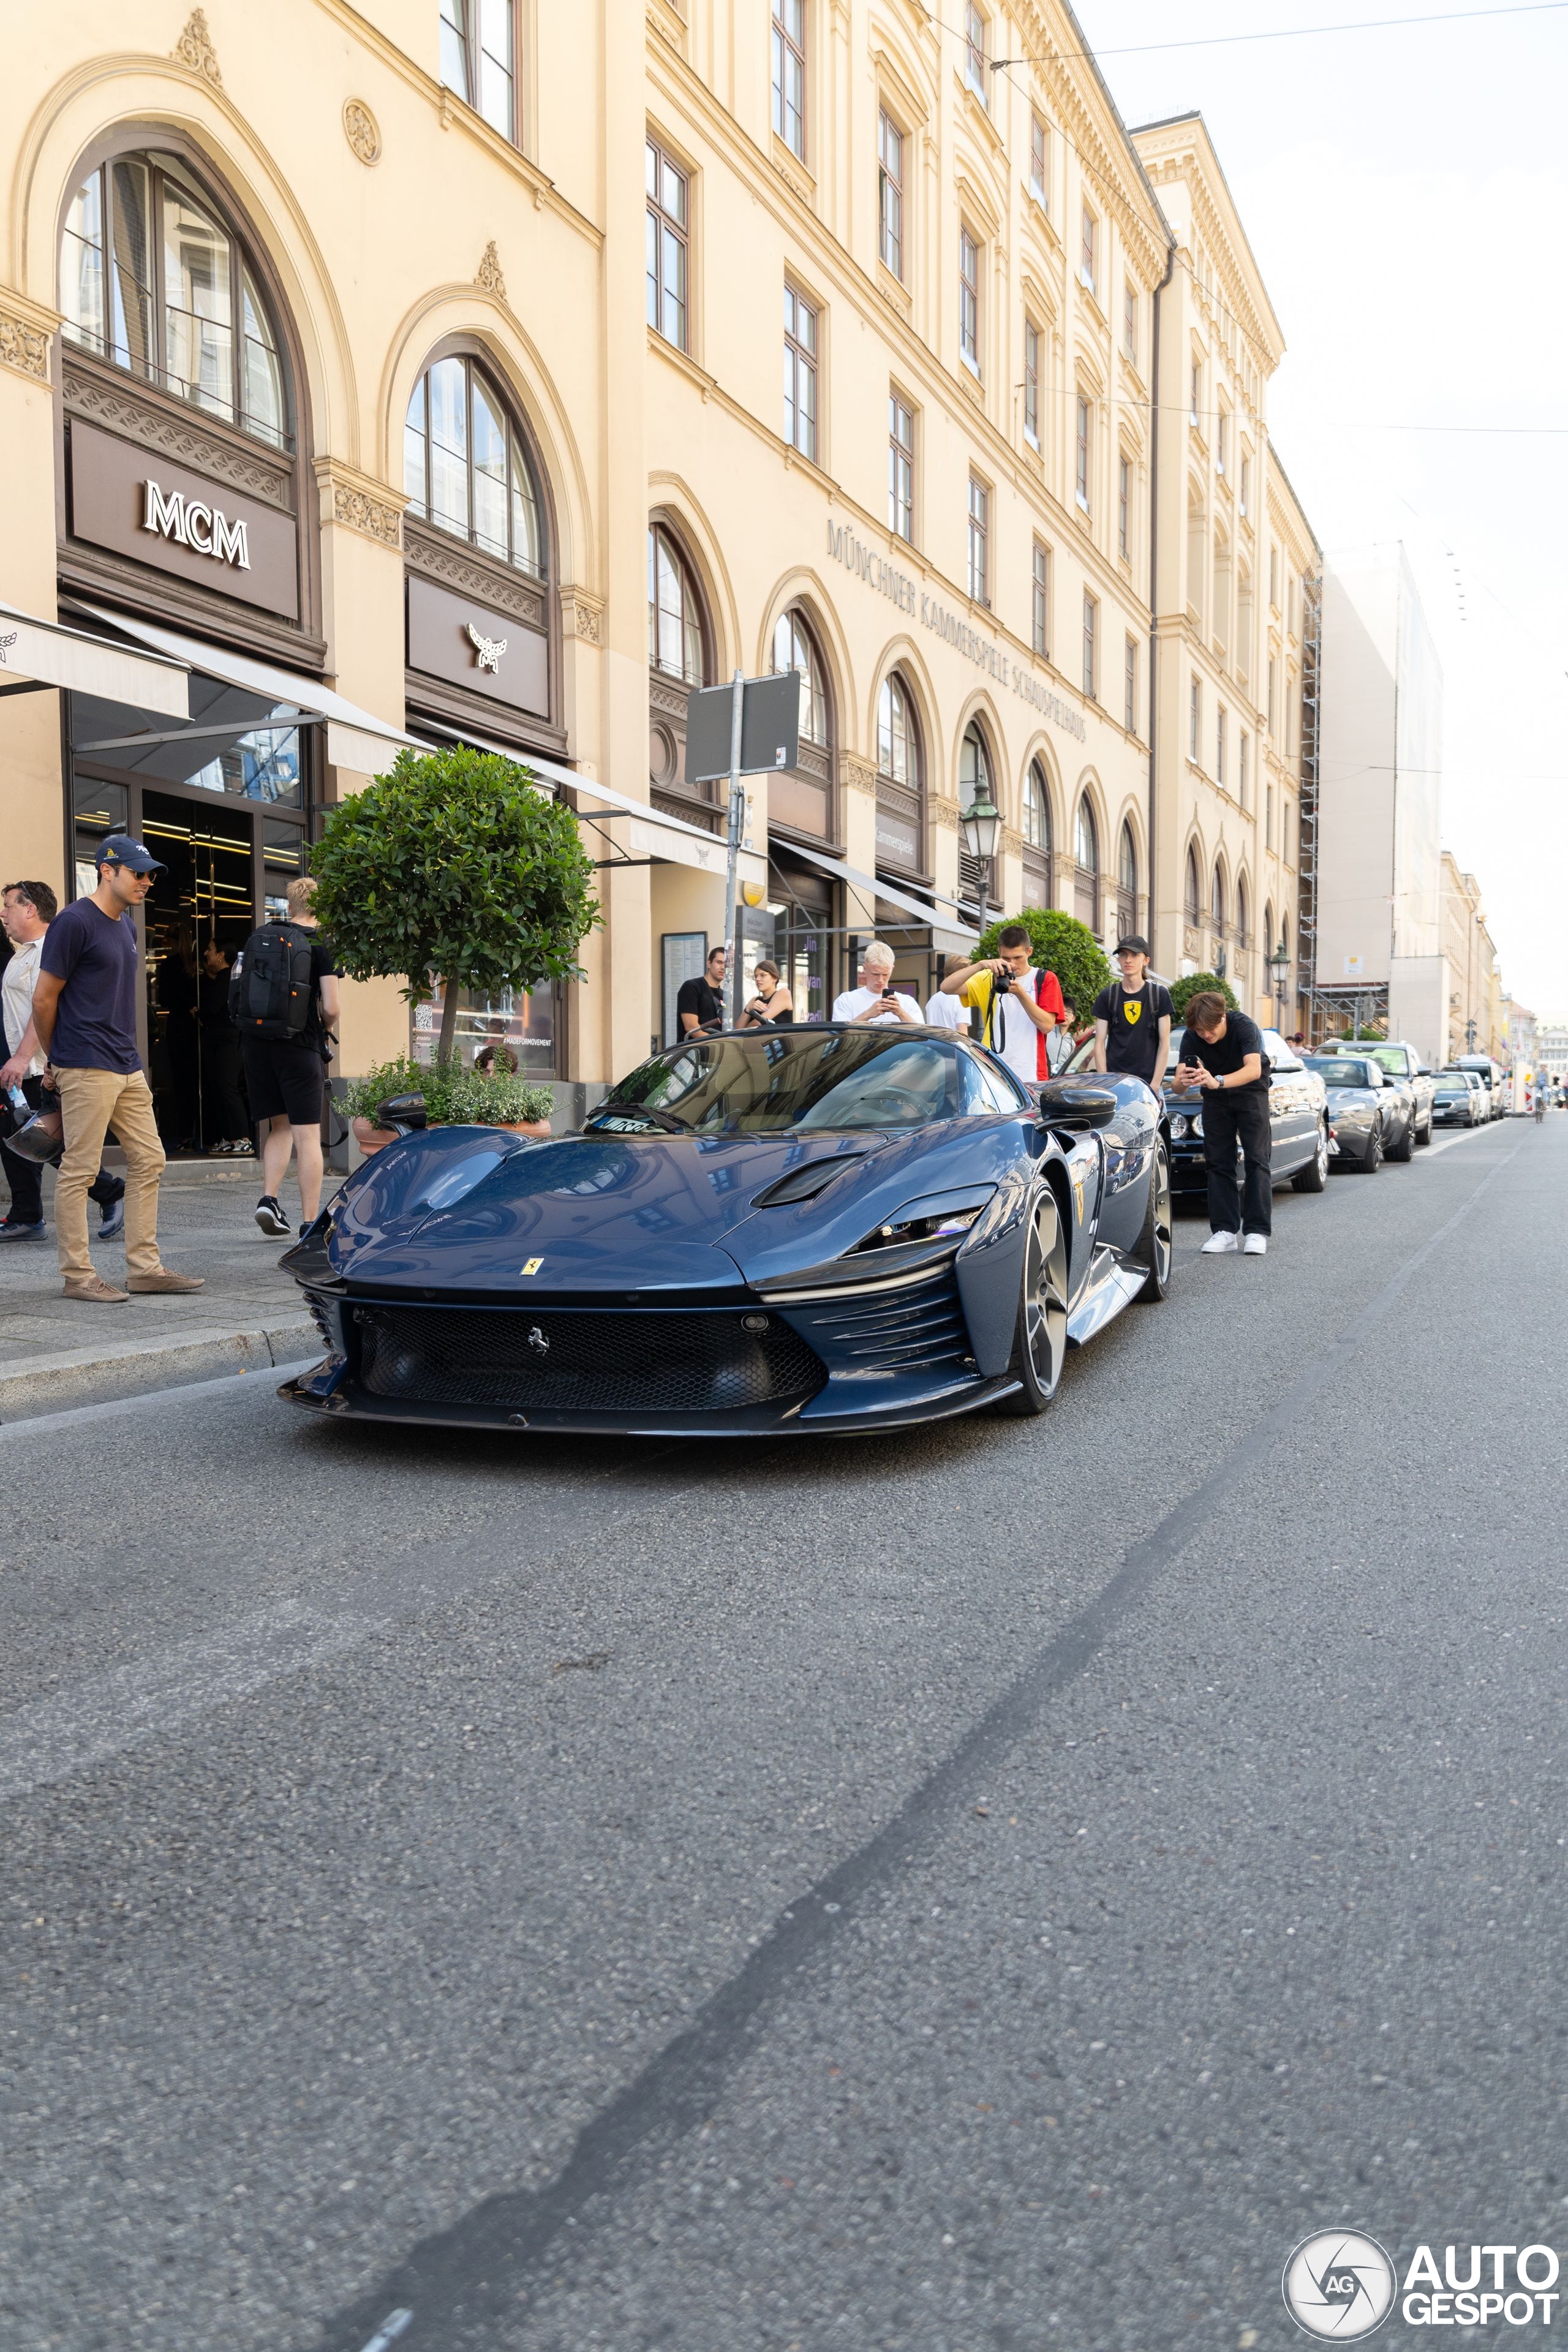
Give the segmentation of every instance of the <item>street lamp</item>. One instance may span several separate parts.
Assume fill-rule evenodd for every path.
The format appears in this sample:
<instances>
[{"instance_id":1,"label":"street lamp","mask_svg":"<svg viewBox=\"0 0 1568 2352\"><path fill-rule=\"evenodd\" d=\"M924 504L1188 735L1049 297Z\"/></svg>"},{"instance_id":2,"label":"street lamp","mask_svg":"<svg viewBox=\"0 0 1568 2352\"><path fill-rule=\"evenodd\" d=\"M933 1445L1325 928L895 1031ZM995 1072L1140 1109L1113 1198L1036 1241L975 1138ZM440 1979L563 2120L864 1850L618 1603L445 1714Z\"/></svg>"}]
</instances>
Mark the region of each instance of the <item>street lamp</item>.
<instances>
[{"instance_id":1,"label":"street lamp","mask_svg":"<svg viewBox=\"0 0 1568 2352\"><path fill-rule=\"evenodd\" d=\"M994 856L1002 816L992 798L988 779L983 773L975 783L975 797L970 807L961 813L960 824L965 848L973 857L986 865Z\"/></svg>"},{"instance_id":2,"label":"street lamp","mask_svg":"<svg viewBox=\"0 0 1568 2352\"><path fill-rule=\"evenodd\" d=\"M1279 1025L1281 1015L1280 1011L1289 971L1289 957L1283 937L1268 962L1272 977L1276 1015L1276 1026Z\"/></svg>"}]
</instances>

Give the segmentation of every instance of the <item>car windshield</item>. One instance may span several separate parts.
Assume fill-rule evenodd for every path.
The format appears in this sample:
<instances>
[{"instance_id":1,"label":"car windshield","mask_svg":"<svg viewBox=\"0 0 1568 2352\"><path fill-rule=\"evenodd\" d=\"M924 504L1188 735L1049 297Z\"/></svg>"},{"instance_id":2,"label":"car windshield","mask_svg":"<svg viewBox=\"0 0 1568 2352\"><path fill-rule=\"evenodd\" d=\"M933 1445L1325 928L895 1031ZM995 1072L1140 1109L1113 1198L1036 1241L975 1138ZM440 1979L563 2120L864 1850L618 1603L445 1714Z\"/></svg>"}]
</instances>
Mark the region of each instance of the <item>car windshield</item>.
<instances>
[{"instance_id":1,"label":"car windshield","mask_svg":"<svg viewBox=\"0 0 1568 2352\"><path fill-rule=\"evenodd\" d=\"M1359 1059L1336 1055L1309 1057L1308 1066L1323 1076L1327 1085L1331 1087L1366 1087L1373 1083L1366 1065Z\"/></svg>"},{"instance_id":2,"label":"car windshield","mask_svg":"<svg viewBox=\"0 0 1568 2352\"><path fill-rule=\"evenodd\" d=\"M1472 1090L1463 1078L1438 1078L1435 1097L1439 1099L1460 1099Z\"/></svg>"},{"instance_id":3,"label":"car windshield","mask_svg":"<svg viewBox=\"0 0 1568 2352\"><path fill-rule=\"evenodd\" d=\"M1371 1049L1370 1057L1390 1075L1396 1077L1404 1077L1410 1075L1408 1060L1404 1048Z\"/></svg>"},{"instance_id":4,"label":"car windshield","mask_svg":"<svg viewBox=\"0 0 1568 2352\"><path fill-rule=\"evenodd\" d=\"M915 1126L999 1107L980 1086L971 1060L952 1045L873 1027L848 1031L804 1026L795 1030L695 1041L654 1057L625 1077L584 1125L587 1132L740 1135Z\"/></svg>"}]
</instances>

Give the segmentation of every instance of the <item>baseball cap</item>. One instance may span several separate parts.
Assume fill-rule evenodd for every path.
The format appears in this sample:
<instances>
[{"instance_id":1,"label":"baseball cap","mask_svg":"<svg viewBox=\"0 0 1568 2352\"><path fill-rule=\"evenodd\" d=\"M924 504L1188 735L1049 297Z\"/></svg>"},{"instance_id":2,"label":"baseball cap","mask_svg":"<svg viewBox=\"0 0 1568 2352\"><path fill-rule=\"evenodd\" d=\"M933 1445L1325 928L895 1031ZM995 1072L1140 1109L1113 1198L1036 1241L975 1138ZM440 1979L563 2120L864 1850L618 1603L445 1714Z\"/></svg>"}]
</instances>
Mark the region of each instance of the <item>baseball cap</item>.
<instances>
[{"instance_id":1,"label":"baseball cap","mask_svg":"<svg viewBox=\"0 0 1568 2352\"><path fill-rule=\"evenodd\" d=\"M112 834L99 844L96 853L96 861L100 869L107 862L120 863L137 874L163 870L163 863L154 858L142 842L125 834Z\"/></svg>"},{"instance_id":2,"label":"baseball cap","mask_svg":"<svg viewBox=\"0 0 1568 2352\"><path fill-rule=\"evenodd\" d=\"M1125 952L1132 952L1147 957L1150 953L1148 941L1142 937L1138 935L1131 935L1119 941L1115 952L1119 955Z\"/></svg>"}]
</instances>

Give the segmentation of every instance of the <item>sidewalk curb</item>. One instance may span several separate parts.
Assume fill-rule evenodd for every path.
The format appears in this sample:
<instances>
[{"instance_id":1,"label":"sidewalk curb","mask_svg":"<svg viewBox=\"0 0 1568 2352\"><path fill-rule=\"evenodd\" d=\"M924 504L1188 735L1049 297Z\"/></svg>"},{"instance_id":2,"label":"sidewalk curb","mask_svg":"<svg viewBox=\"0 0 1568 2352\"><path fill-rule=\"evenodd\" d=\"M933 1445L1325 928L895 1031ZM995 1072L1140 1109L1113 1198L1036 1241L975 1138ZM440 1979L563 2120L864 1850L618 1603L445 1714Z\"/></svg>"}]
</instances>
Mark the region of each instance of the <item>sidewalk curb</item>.
<instances>
[{"instance_id":1,"label":"sidewalk curb","mask_svg":"<svg viewBox=\"0 0 1568 2352\"><path fill-rule=\"evenodd\" d=\"M0 1424L12 1424L81 1405L117 1401L162 1389L180 1387L249 1370L267 1372L279 1363L293 1362L321 1348L320 1335L308 1316L283 1317L236 1331L214 1327L106 1346L101 1343L36 1357L28 1362L0 1368Z\"/></svg>"}]
</instances>

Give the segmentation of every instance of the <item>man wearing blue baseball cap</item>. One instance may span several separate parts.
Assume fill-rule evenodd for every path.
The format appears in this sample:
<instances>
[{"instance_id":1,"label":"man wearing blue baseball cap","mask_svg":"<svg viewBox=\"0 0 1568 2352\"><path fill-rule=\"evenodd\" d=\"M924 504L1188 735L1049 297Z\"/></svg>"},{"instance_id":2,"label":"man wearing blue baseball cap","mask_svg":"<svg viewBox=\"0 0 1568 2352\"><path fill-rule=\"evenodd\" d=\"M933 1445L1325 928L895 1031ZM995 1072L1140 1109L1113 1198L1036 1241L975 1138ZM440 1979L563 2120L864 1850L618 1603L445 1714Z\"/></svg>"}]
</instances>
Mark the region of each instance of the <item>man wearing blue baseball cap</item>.
<instances>
[{"instance_id":1,"label":"man wearing blue baseball cap","mask_svg":"<svg viewBox=\"0 0 1568 2352\"><path fill-rule=\"evenodd\" d=\"M98 888L58 914L46 933L33 999L33 1017L38 1039L53 1066L64 1117L65 1154L57 1181L54 1211L65 1297L94 1303L125 1303L130 1293L188 1293L203 1287L202 1278L172 1272L161 1264L156 1239L158 1192L164 1155L134 1034L138 945L133 909L144 900L160 864L139 839L116 833L98 845ZM96 1176L106 1130L111 1124L126 1157L125 1208L126 1289L121 1290L97 1275L88 1248L87 1192Z\"/></svg>"}]
</instances>

